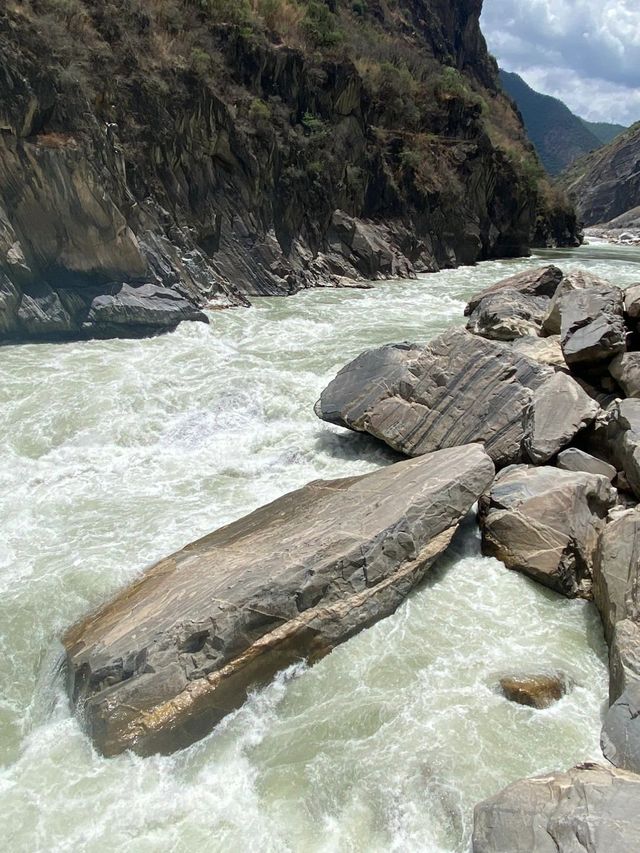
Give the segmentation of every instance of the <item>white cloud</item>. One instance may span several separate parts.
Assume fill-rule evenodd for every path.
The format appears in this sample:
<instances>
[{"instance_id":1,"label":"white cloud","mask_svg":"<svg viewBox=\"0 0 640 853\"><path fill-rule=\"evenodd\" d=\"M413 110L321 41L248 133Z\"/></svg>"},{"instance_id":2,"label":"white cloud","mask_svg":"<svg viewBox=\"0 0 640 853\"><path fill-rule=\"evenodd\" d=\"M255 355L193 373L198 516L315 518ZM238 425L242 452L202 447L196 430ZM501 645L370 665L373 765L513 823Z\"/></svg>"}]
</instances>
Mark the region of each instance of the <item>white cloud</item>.
<instances>
[{"instance_id":1,"label":"white cloud","mask_svg":"<svg viewBox=\"0 0 640 853\"><path fill-rule=\"evenodd\" d=\"M616 120L627 124L640 119L640 3L636 0L484 0L482 26L490 49L504 68L519 73L535 88L561 98L573 109L588 118L596 120Z\"/></svg>"}]
</instances>

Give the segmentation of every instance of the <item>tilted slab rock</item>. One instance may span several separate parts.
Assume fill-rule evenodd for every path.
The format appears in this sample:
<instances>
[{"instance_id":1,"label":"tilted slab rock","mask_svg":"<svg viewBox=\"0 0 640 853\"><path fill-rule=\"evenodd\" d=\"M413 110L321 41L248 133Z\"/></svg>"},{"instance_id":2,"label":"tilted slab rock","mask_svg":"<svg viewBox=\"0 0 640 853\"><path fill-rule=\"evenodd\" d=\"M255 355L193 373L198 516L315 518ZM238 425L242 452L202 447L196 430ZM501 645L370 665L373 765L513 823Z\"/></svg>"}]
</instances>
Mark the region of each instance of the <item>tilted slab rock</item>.
<instances>
[{"instance_id":1,"label":"tilted slab rock","mask_svg":"<svg viewBox=\"0 0 640 853\"><path fill-rule=\"evenodd\" d=\"M535 390L531 401L525 413L524 426L525 431L524 445L531 460L537 464L545 463L553 457L573 439L576 434L592 422L600 410L600 406L566 373L558 372Z\"/></svg>"},{"instance_id":2,"label":"tilted slab rock","mask_svg":"<svg viewBox=\"0 0 640 853\"><path fill-rule=\"evenodd\" d=\"M594 599L602 618L606 639L611 641L615 624L619 621L629 618L635 621L640 621L640 510L629 509L616 517L608 524L601 535L594 567Z\"/></svg>"},{"instance_id":3,"label":"tilted slab rock","mask_svg":"<svg viewBox=\"0 0 640 853\"><path fill-rule=\"evenodd\" d=\"M98 296L93 300L85 327L98 326L102 327L119 326L158 327L162 329L171 328L186 320L208 322L208 318L190 302L171 289L147 283L139 286L124 284L115 294Z\"/></svg>"},{"instance_id":4,"label":"tilted slab rock","mask_svg":"<svg viewBox=\"0 0 640 853\"><path fill-rule=\"evenodd\" d=\"M624 307L626 315L632 320L638 320L640 317L640 283L629 285L624 292Z\"/></svg>"},{"instance_id":5,"label":"tilted slab rock","mask_svg":"<svg viewBox=\"0 0 640 853\"><path fill-rule=\"evenodd\" d=\"M143 754L170 750L196 740L245 699L248 689L271 678L275 672L302 658L317 659L354 634L394 611L448 544L457 525L492 479L495 467L480 445L470 445L399 463L365 476L312 483L201 539L150 568L138 581L66 634L65 641L72 698L98 748L108 756L129 748Z\"/></svg>"},{"instance_id":6,"label":"tilted slab rock","mask_svg":"<svg viewBox=\"0 0 640 853\"><path fill-rule=\"evenodd\" d=\"M640 497L640 399L616 400L596 418L593 428L589 430L589 441L591 446L614 464L619 471L623 471L626 480L636 497Z\"/></svg>"},{"instance_id":7,"label":"tilted slab rock","mask_svg":"<svg viewBox=\"0 0 640 853\"><path fill-rule=\"evenodd\" d=\"M640 397L640 352L628 352L617 355L611 362L609 366L609 371L613 377L621 387L627 397L632 397L636 398Z\"/></svg>"},{"instance_id":8,"label":"tilted slab rock","mask_svg":"<svg viewBox=\"0 0 640 853\"><path fill-rule=\"evenodd\" d=\"M580 269L571 271L564 275L551 299L547 314L543 321L542 332L546 335L559 335L561 331L561 300L569 293L579 290L585 290L597 287L611 287L609 282L584 270Z\"/></svg>"},{"instance_id":9,"label":"tilted slab rock","mask_svg":"<svg viewBox=\"0 0 640 853\"><path fill-rule=\"evenodd\" d=\"M640 623L629 619L623 619L615 624L610 648L609 663L610 674L609 689L609 700L610 704L616 701L632 682L640 681Z\"/></svg>"},{"instance_id":10,"label":"tilted slab rock","mask_svg":"<svg viewBox=\"0 0 640 853\"><path fill-rule=\"evenodd\" d=\"M556 374L552 369L519 355L506 346L472 335L459 328L442 334L425 347L409 344L392 345L365 352L344 367L322 393L315 409L317 415L324 420L375 436L399 451L411 456L472 442L481 442L498 467L526 458L522 445L524 436L523 413L532 398L533 391Z\"/></svg>"},{"instance_id":11,"label":"tilted slab rock","mask_svg":"<svg viewBox=\"0 0 640 853\"><path fill-rule=\"evenodd\" d=\"M587 366L608 360L626 349L626 337L627 333L623 313L623 294L620 288L609 285L569 292L560 299L559 306L561 317L561 344L566 363L571 366Z\"/></svg>"},{"instance_id":12,"label":"tilted slab rock","mask_svg":"<svg viewBox=\"0 0 640 853\"><path fill-rule=\"evenodd\" d=\"M585 764L564 772L557 772L515 782L493 797L477 805L474 812L473 853L627 853L640 849L640 777L628 772L597 764Z\"/></svg>"},{"instance_id":13,"label":"tilted slab rock","mask_svg":"<svg viewBox=\"0 0 640 853\"><path fill-rule=\"evenodd\" d=\"M484 553L499 558L508 568L516 570L567 596L589 596L593 563L600 531L604 528L607 512L615 500L615 491L606 477L561 470L548 466L538 468L519 465L509 467L498 474L489 492L480 499L480 519Z\"/></svg>"},{"instance_id":14,"label":"tilted slab rock","mask_svg":"<svg viewBox=\"0 0 640 853\"><path fill-rule=\"evenodd\" d=\"M604 756L615 766L636 773L640 773L640 681L632 681L621 695L611 706L605 718L601 735L601 745Z\"/></svg>"},{"instance_id":15,"label":"tilted slab rock","mask_svg":"<svg viewBox=\"0 0 640 853\"><path fill-rule=\"evenodd\" d=\"M548 311L550 300L544 296L535 296L511 289L506 289L486 295L479 303L470 316L466 328L473 333L493 340L510 341L525 336L537 336L541 330L543 321Z\"/></svg>"},{"instance_id":16,"label":"tilted slab rock","mask_svg":"<svg viewBox=\"0 0 640 853\"><path fill-rule=\"evenodd\" d=\"M549 265L520 273L502 280L474 294L469 301L465 309L465 316L471 315L483 299L503 291L516 291L525 296L542 297L551 298L554 294L563 277L562 271L554 265Z\"/></svg>"},{"instance_id":17,"label":"tilted slab rock","mask_svg":"<svg viewBox=\"0 0 640 853\"><path fill-rule=\"evenodd\" d=\"M511 344L512 349L516 352L524 356L544 364L567 370L567 366L562 351L560 344L560 335L555 335L542 338L529 335L514 340Z\"/></svg>"},{"instance_id":18,"label":"tilted slab rock","mask_svg":"<svg viewBox=\"0 0 640 853\"><path fill-rule=\"evenodd\" d=\"M600 459L577 448L568 448L557 455L557 466L564 470L594 474L606 476L612 482L617 474L616 468L605 461Z\"/></svg>"}]
</instances>

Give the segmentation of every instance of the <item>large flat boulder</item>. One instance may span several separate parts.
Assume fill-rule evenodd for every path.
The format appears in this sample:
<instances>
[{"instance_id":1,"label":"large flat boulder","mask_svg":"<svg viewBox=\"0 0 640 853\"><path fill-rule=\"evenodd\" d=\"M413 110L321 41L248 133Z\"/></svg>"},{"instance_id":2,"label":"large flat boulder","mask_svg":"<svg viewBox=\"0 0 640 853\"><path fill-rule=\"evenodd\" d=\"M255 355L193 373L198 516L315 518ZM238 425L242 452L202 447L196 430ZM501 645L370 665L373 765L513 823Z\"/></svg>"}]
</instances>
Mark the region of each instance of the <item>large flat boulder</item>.
<instances>
[{"instance_id":1,"label":"large flat boulder","mask_svg":"<svg viewBox=\"0 0 640 853\"><path fill-rule=\"evenodd\" d=\"M555 375L553 369L520 355L504 345L475 336L461 329L453 329L441 335L424 347L411 344L390 345L365 352L344 367L322 393L315 410L319 417L329 422L373 435L400 452L412 456L472 442L481 442L498 467L525 459L523 414L531 401L535 390Z\"/></svg>"},{"instance_id":2,"label":"large flat boulder","mask_svg":"<svg viewBox=\"0 0 640 853\"><path fill-rule=\"evenodd\" d=\"M490 490L480 498L479 511L484 553L499 559L509 568L521 572L564 595L589 597L591 589L592 569L600 532L605 526L607 513L615 500L615 491L606 477L578 472L563 471L549 466L537 468L523 464L507 468L498 474Z\"/></svg>"},{"instance_id":3,"label":"large flat boulder","mask_svg":"<svg viewBox=\"0 0 640 853\"><path fill-rule=\"evenodd\" d=\"M459 522L493 479L494 465L477 443L405 461L364 476L312 483L191 544L147 570L138 581L64 635L72 699L97 747L108 756L130 748L142 754L171 750L194 741L245 700L248 689L271 678L275 672L300 659L316 660L352 635L394 611L447 546Z\"/></svg>"},{"instance_id":4,"label":"large flat boulder","mask_svg":"<svg viewBox=\"0 0 640 853\"><path fill-rule=\"evenodd\" d=\"M568 292L558 301L561 318L561 345L565 360L570 367L589 367L609 360L619 353L625 351L627 331L623 311L623 293L620 288L607 284L600 286Z\"/></svg>"},{"instance_id":5,"label":"large flat boulder","mask_svg":"<svg viewBox=\"0 0 640 853\"><path fill-rule=\"evenodd\" d=\"M159 329L172 329L183 321L198 321L209 323L206 315L174 290L149 283L136 286L125 283L113 293L101 295L93 299L85 326L88 331L94 327L100 330L112 327L133 327Z\"/></svg>"},{"instance_id":6,"label":"large flat boulder","mask_svg":"<svg viewBox=\"0 0 640 853\"><path fill-rule=\"evenodd\" d=\"M608 523L601 536L594 565L594 600L600 612L607 640L611 642L616 623L625 619L640 621L640 509L627 509Z\"/></svg>"},{"instance_id":7,"label":"large flat boulder","mask_svg":"<svg viewBox=\"0 0 640 853\"><path fill-rule=\"evenodd\" d=\"M547 314L543 321L542 330L543 335L559 335L561 331L561 300L569 293L579 290L586 290L597 287L610 287L610 282L581 269L571 271L564 275L560 283L551 298Z\"/></svg>"},{"instance_id":8,"label":"large flat boulder","mask_svg":"<svg viewBox=\"0 0 640 853\"><path fill-rule=\"evenodd\" d=\"M524 426L524 446L531 460L538 465L548 461L567 445L580 431L593 422L600 410L598 403L590 397L574 379L564 372L557 372L534 391L531 401L525 411Z\"/></svg>"},{"instance_id":9,"label":"large flat boulder","mask_svg":"<svg viewBox=\"0 0 640 853\"><path fill-rule=\"evenodd\" d=\"M566 772L557 772L515 782L496 795L475 806L472 853L627 853L640 849L640 776L595 763L576 767Z\"/></svg>"},{"instance_id":10,"label":"large flat boulder","mask_svg":"<svg viewBox=\"0 0 640 853\"><path fill-rule=\"evenodd\" d=\"M550 299L554 294L563 277L562 271L554 265L547 265L532 270L528 270L502 280L474 294L470 299L465 309L465 316L470 316L482 301L488 297L505 291L516 292L526 297L541 297Z\"/></svg>"},{"instance_id":11,"label":"large flat boulder","mask_svg":"<svg viewBox=\"0 0 640 853\"><path fill-rule=\"evenodd\" d=\"M601 745L604 756L615 766L636 773L640 773L640 681L632 681L624 691L611 706L605 718L601 734Z\"/></svg>"}]
</instances>

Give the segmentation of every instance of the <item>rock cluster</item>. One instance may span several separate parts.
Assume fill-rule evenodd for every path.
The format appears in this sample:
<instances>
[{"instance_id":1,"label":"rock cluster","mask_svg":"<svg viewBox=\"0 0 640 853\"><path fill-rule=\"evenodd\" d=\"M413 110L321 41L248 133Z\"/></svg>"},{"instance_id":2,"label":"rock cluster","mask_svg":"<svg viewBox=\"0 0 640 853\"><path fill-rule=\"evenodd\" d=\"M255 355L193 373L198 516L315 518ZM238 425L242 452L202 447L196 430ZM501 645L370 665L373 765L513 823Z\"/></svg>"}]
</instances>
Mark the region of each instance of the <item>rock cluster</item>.
<instances>
[{"instance_id":1,"label":"rock cluster","mask_svg":"<svg viewBox=\"0 0 640 853\"><path fill-rule=\"evenodd\" d=\"M367 433L412 456L469 441L482 442L499 470L490 488L479 499L479 516L484 552L565 596L595 598L610 648L610 708L602 728L603 755L621 769L640 773L640 510L635 506L640 496L640 352L635 351L640 315L640 285L627 291L580 269L565 274L552 265L517 275L475 294L466 306L467 329L446 332L425 346L406 343L366 352L344 367L322 393L315 412L325 420ZM562 825L592 835L589 850L636 849L640 835L640 817L628 813L631 791L637 792L640 778L601 768L578 768L566 774L518 783L476 810L475 851L574 850ZM536 706L535 692L515 678L502 680L504 696ZM605 804L625 817L607 822Z\"/></svg>"}]
</instances>

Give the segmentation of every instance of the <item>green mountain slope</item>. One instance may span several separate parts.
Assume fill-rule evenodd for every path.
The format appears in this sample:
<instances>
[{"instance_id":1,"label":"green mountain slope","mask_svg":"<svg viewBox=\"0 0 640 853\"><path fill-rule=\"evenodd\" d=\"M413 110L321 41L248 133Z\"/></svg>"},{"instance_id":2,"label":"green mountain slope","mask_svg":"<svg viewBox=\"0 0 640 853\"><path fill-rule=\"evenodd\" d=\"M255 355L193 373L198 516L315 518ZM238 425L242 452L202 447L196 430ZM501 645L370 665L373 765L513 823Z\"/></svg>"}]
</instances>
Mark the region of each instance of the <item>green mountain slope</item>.
<instances>
[{"instance_id":1,"label":"green mountain slope","mask_svg":"<svg viewBox=\"0 0 640 853\"><path fill-rule=\"evenodd\" d=\"M584 119L580 119L590 132L593 134L605 145L612 141L614 138L629 128L623 125L604 122L590 122Z\"/></svg>"},{"instance_id":2,"label":"green mountain slope","mask_svg":"<svg viewBox=\"0 0 640 853\"><path fill-rule=\"evenodd\" d=\"M500 70L500 81L503 88L516 104L522 115L527 132L536 149L543 164L550 174L557 175L578 158L598 148L603 144L600 138L586 126L582 120L571 112L563 102L557 99L537 92L530 87L516 74Z\"/></svg>"}]
</instances>

